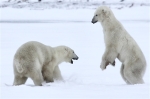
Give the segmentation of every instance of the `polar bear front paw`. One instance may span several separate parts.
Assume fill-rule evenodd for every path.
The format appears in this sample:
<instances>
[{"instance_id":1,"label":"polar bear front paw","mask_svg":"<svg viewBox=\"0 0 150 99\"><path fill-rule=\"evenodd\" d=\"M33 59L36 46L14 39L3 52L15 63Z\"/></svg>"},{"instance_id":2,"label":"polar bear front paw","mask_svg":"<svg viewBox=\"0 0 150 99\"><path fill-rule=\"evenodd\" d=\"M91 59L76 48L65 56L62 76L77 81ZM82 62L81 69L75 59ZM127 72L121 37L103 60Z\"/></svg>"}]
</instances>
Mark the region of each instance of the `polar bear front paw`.
<instances>
[{"instance_id":1,"label":"polar bear front paw","mask_svg":"<svg viewBox=\"0 0 150 99\"><path fill-rule=\"evenodd\" d=\"M47 79L46 81L45 79L46 83L51 83L55 81L52 79Z\"/></svg>"},{"instance_id":2,"label":"polar bear front paw","mask_svg":"<svg viewBox=\"0 0 150 99\"><path fill-rule=\"evenodd\" d=\"M100 67L102 70L106 69L107 65L109 65L109 62L105 62L103 60L100 66Z\"/></svg>"},{"instance_id":3,"label":"polar bear front paw","mask_svg":"<svg viewBox=\"0 0 150 99\"><path fill-rule=\"evenodd\" d=\"M100 68L103 70L107 69L105 68L107 67L105 67L101 65L100 64Z\"/></svg>"}]
</instances>

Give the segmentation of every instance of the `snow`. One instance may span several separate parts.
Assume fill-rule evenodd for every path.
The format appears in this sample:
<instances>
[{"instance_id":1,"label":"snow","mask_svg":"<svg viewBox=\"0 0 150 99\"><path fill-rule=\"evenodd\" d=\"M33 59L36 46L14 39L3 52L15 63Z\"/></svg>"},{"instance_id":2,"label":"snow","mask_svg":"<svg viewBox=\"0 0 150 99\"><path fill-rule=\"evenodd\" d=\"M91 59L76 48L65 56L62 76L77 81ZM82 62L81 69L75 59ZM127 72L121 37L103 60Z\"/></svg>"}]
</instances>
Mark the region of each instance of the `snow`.
<instances>
[{"instance_id":1,"label":"snow","mask_svg":"<svg viewBox=\"0 0 150 99\"><path fill-rule=\"evenodd\" d=\"M38 2L38 0L10 0L10 2L7 0L4 0L0 1L0 8L10 7L11 8L22 8L39 9L51 9L55 8L60 9L82 9L80 8L85 9L95 9L101 5L106 5L110 7L114 7L118 9L120 9L124 8L129 7L129 8L135 6L150 6L150 4L149 0L123 0L125 1L119 0L89 0L89 3L88 1L87 3L88 0L41 0L41 2Z\"/></svg>"},{"instance_id":2,"label":"snow","mask_svg":"<svg viewBox=\"0 0 150 99\"><path fill-rule=\"evenodd\" d=\"M1 8L0 11L1 15L0 15L1 51L1 60L0 64L1 68L1 99L101 99L150 99L149 88L149 71L149 48L150 18L148 12L150 8L149 6L136 6L131 8L124 8L120 10L115 8L111 8L116 16L121 22L126 29L130 34L137 42L144 54L147 61L147 69L144 78L145 84L129 85L126 84L121 77L120 72L120 68L121 64L116 58L116 67L108 66L106 70L102 71L99 66L100 66L101 58L105 49L102 28L99 23L93 25L91 22L95 9L32 9L27 7L22 9L12 8L11 7ZM12 86L13 80L13 57L17 49L24 43L29 41L38 41L47 45L53 46L64 45L71 47L79 57L79 60L75 61L74 60L74 64L64 63L60 64L62 75L65 81L56 81L53 83L48 83L41 87L34 86L33 81L29 78L25 85L16 86Z\"/></svg>"},{"instance_id":3,"label":"snow","mask_svg":"<svg viewBox=\"0 0 150 99\"><path fill-rule=\"evenodd\" d=\"M40 1L47 2L53 2L57 1L68 2L87 2L87 0L42 0ZM89 2L107 2L112 3L121 2L121 0L89 0ZM137 2L141 3L145 2L143 3L148 2L150 1L148 0L123 0L123 2L134 2L138 3ZM36 2L39 0L27 0L30 2ZM7 1L9 0L1 0L2 2ZM13 1L17 1L15 0L10 0Z\"/></svg>"}]
</instances>

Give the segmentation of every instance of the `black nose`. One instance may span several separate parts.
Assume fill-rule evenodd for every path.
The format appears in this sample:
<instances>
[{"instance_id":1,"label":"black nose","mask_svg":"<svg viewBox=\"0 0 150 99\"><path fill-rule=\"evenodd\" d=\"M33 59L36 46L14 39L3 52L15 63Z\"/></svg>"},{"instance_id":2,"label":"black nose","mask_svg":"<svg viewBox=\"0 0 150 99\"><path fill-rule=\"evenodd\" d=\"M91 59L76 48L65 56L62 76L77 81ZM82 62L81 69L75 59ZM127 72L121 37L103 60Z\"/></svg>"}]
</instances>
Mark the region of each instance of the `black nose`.
<instances>
[{"instance_id":1,"label":"black nose","mask_svg":"<svg viewBox=\"0 0 150 99\"><path fill-rule=\"evenodd\" d=\"M94 24L94 21L93 20L90 22Z\"/></svg>"},{"instance_id":2,"label":"black nose","mask_svg":"<svg viewBox=\"0 0 150 99\"><path fill-rule=\"evenodd\" d=\"M92 20L91 23L95 24L97 21Z\"/></svg>"},{"instance_id":3,"label":"black nose","mask_svg":"<svg viewBox=\"0 0 150 99\"><path fill-rule=\"evenodd\" d=\"M78 57L74 58L72 59L74 60L78 60L80 58Z\"/></svg>"}]
</instances>

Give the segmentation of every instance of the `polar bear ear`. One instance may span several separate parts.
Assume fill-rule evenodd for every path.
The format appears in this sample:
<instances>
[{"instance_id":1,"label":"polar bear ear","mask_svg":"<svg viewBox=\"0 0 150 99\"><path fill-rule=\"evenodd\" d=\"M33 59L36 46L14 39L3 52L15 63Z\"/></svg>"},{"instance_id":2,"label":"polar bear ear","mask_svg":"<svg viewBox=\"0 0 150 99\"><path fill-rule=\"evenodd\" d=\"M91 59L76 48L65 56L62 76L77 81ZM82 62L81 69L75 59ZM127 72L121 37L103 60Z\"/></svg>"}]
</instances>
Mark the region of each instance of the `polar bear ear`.
<instances>
[{"instance_id":1,"label":"polar bear ear","mask_svg":"<svg viewBox=\"0 0 150 99\"><path fill-rule=\"evenodd\" d=\"M106 14L108 12L104 9L102 9L102 13Z\"/></svg>"},{"instance_id":2,"label":"polar bear ear","mask_svg":"<svg viewBox=\"0 0 150 99\"><path fill-rule=\"evenodd\" d=\"M66 49L64 50L68 52L68 48L64 48Z\"/></svg>"},{"instance_id":3,"label":"polar bear ear","mask_svg":"<svg viewBox=\"0 0 150 99\"><path fill-rule=\"evenodd\" d=\"M102 11L103 15L108 16L109 16L109 11L105 9L102 9Z\"/></svg>"}]
</instances>

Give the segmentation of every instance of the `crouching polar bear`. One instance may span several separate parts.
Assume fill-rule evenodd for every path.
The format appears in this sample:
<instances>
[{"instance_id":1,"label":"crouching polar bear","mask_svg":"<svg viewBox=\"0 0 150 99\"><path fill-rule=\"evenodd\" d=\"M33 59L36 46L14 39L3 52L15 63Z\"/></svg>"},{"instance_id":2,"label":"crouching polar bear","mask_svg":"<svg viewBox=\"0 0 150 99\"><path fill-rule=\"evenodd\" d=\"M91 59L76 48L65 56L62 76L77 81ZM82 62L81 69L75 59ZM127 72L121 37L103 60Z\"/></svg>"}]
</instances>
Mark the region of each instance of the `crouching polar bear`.
<instances>
[{"instance_id":1,"label":"crouching polar bear","mask_svg":"<svg viewBox=\"0 0 150 99\"><path fill-rule=\"evenodd\" d=\"M49 82L53 82L54 80L55 79L62 80L61 72L60 71L58 65L63 62L68 62L72 64L73 64L73 60L77 60L78 58L78 57L70 47L64 46L53 47L47 46L41 43L33 41L23 44L19 49L18 49L14 57L13 65L14 71L14 81L13 85L20 85L25 83L28 77L31 78L36 86L41 86L43 81Z\"/></svg>"},{"instance_id":2,"label":"crouching polar bear","mask_svg":"<svg viewBox=\"0 0 150 99\"><path fill-rule=\"evenodd\" d=\"M121 69L120 74L121 72L122 77L127 84L140 84L144 83L143 78L144 72L145 74L146 65L146 61L144 56L141 50L135 41L128 33L121 24L115 17L113 13L109 8L105 6L100 6L96 11L92 20L92 22L93 24L99 21L101 24L103 28L105 45L106 47L105 51L102 57L102 61L100 67L102 70L106 69L106 67L109 63L113 65L115 65L115 59L118 58L122 63Z\"/></svg>"}]
</instances>

